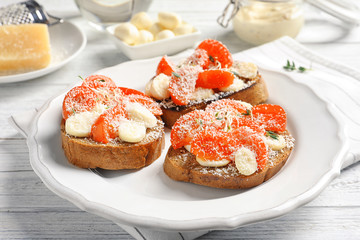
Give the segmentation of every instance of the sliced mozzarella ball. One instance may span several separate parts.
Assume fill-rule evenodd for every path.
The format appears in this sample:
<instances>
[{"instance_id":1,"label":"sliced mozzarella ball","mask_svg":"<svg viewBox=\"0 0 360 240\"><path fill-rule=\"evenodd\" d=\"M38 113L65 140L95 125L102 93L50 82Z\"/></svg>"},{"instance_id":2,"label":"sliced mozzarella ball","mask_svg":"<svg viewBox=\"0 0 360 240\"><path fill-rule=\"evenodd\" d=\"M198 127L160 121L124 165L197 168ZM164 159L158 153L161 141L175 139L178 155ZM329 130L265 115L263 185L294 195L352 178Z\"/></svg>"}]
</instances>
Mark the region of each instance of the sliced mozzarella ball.
<instances>
[{"instance_id":1,"label":"sliced mozzarella ball","mask_svg":"<svg viewBox=\"0 0 360 240\"><path fill-rule=\"evenodd\" d=\"M149 15L145 12L139 12L132 17L130 22L137 27L138 30L147 29L149 29L152 25L153 23Z\"/></svg>"},{"instance_id":2,"label":"sliced mozzarella ball","mask_svg":"<svg viewBox=\"0 0 360 240\"><path fill-rule=\"evenodd\" d=\"M138 29L132 24L127 22L125 23L121 23L115 28L114 35L118 38L125 43L130 45L134 44L138 37L139 37L139 33Z\"/></svg>"},{"instance_id":3,"label":"sliced mozzarella ball","mask_svg":"<svg viewBox=\"0 0 360 240\"><path fill-rule=\"evenodd\" d=\"M149 96L152 96L151 91L152 84L152 80L150 80L145 86L145 94Z\"/></svg>"},{"instance_id":4,"label":"sliced mozzarella ball","mask_svg":"<svg viewBox=\"0 0 360 240\"><path fill-rule=\"evenodd\" d=\"M275 151L278 151L282 149L286 146L286 142L284 137L281 135L277 135L277 139L273 138L269 136L265 138L265 141L268 146L271 149Z\"/></svg>"},{"instance_id":5,"label":"sliced mozzarella ball","mask_svg":"<svg viewBox=\"0 0 360 240\"><path fill-rule=\"evenodd\" d=\"M80 112L82 113L75 114L69 117L66 121L65 126L65 130L67 134L78 137L87 137L89 136L91 131L91 127L99 116L100 116L100 113L96 112Z\"/></svg>"},{"instance_id":6,"label":"sliced mozzarella ball","mask_svg":"<svg viewBox=\"0 0 360 240\"><path fill-rule=\"evenodd\" d=\"M256 77L258 73L258 67L254 63L246 62L235 62L232 67L231 70L232 70L237 73L242 77L251 79Z\"/></svg>"},{"instance_id":7,"label":"sliced mozzarella ball","mask_svg":"<svg viewBox=\"0 0 360 240\"><path fill-rule=\"evenodd\" d=\"M191 100L201 101L202 100L207 99L213 96L214 94L214 93L213 89L202 88L198 87L200 88L196 88L194 92L191 97Z\"/></svg>"},{"instance_id":8,"label":"sliced mozzarella ball","mask_svg":"<svg viewBox=\"0 0 360 240\"><path fill-rule=\"evenodd\" d=\"M200 158L196 156L196 160L201 166L208 167L219 167L226 166L230 161L225 159L221 160L205 160Z\"/></svg>"},{"instance_id":9,"label":"sliced mozzarella ball","mask_svg":"<svg viewBox=\"0 0 360 240\"><path fill-rule=\"evenodd\" d=\"M219 88L220 91L225 92L236 92L244 88L245 84L243 80L235 78L232 84L227 87Z\"/></svg>"},{"instance_id":10,"label":"sliced mozzarella ball","mask_svg":"<svg viewBox=\"0 0 360 240\"><path fill-rule=\"evenodd\" d=\"M180 35L189 34L193 32L194 31L194 27L192 25L185 22L181 23L180 25L173 29L174 34L176 35Z\"/></svg>"},{"instance_id":11,"label":"sliced mozzarella ball","mask_svg":"<svg viewBox=\"0 0 360 240\"><path fill-rule=\"evenodd\" d=\"M191 152L191 145L184 145L184 148L189 152Z\"/></svg>"},{"instance_id":12,"label":"sliced mozzarella ball","mask_svg":"<svg viewBox=\"0 0 360 240\"><path fill-rule=\"evenodd\" d=\"M164 30L162 26L157 22L153 24L152 25L148 30L155 36L160 32L163 30Z\"/></svg>"},{"instance_id":13,"label":"sliced mozzarella ball","mask_svg":"<svg viewBox=\"0 0 360 240\"><path fill-rule=\"evenodd\" d=\"M182 21L181 17L178 14L170 12L159 12L158 15L159 24L163 27L167 29L173 29L180 25Z\"/></svg>"},{"instance_id":14,"label":"sliced mozzarella ball","mask_svg":"<svg viewBox=\"0 0 360 240\"><path fill-rule=\"evenodd\" d=\"M162 100L170 97L169 86L170 81L170 77L162 73L158 75L152 80L152 83L150 89L151 96L159 100Z\"/></svg>"},{"instance_id":15,"label":"sliced mozzarella ball","mask_svg":"<svg viewBox=\"0 0 360 240\"><path fill-rule=\"evenodd\" d=\"M257 171L257 165L255 153L249 149L244 147L241 147L240 149L235 152L235 164L237 168L240 173L247 176L252 174Z\"/></svg>"},{"instance_id":16,"label":"sliced mozzarella ball","mask_svg":"<svg viewBox=\"0 0 360 240\"><path fill-rule=\"evenodd\" d=\"M175 37L175 34L170 30L166 30L168 29L164 30L163 30L157 34L156 35L155 40L158 40L167 39Z\"/></svg>"},{"instance_id":17,"label":"sliced mozzarella ball","mask_svg":"<svg viewBox=\"0 0 360 240\"><path fill-rule=\"evenodd\" d=\"M127 112L129 115L130 119L144 124L146 126L144 127L150 128L155 127L157 124L157 120L155 116L145 107L142 105L138 103L128 103L126 108Z\"/></svg>"},{"instance_id":18,"label":"sliced mozzarella ball","mask_svg":"<svg viewBox=\"0 0 360 240\"><path fill-rule=\"evenodd\" d=\"M120 122L118 129L119 138L124 141L134 143L142 141L145 138L146 134L146 127L141 123L133 121L125 120L124 120Z\"/></svg>"},{"instance_id":19,"label":"sliced mozzarella ball","mask_svg":"<svg viewBox=\"0 0 360 240\"><path fill-rule=\"evenodd\" d=\"M139 32L139 36L134 43L134 45L138 45L148 43L153 41L154 39L154 37L152 33L146 30L140 30Z\"/></svg>"}]
</instances>

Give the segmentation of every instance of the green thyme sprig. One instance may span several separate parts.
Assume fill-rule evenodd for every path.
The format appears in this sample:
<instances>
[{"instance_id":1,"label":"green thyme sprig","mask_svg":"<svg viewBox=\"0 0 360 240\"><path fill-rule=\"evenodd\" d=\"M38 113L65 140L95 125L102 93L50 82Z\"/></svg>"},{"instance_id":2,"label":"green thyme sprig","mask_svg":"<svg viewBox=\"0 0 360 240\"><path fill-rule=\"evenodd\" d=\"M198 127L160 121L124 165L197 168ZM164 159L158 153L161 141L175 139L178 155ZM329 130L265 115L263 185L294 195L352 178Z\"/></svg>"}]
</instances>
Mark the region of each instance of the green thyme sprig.
<instances>
[{"instance_id":1,"label":"green thyme sprig","mask_svg":"<svg viewBox=\"0 0 360 240\"><path fill-rule=\"evenodd\" d=\"M306 68L302 66L300 66L297 68L294 62L294 61L287 60L287 62L285 66L283 66L284 69L288 71L293 71L297 70L301 73L305 73L303 72L307 71L311 70L311 66L310 68Z\"/></svg>"},{"instance_id":2,"label":"green thyme sprig","mask_svg":"<svg viewBox=\"0 0 360 240\"><path fill-rule=\"evenodd\" d=\"M277 136L279 135L272 131L266 131L266 134L265 135L277 140L278 140L279 137Z\"/></svg>"},{"instance_id":3,"label":"green thyme sprig","mask_svg":"<svg viewBox=\"0 0 360 240\"><path fill-rule=\"evenodd\" d=\"M178 78L182 77L177 73L175 72L172 72L172 76L173 75Z\"/></svg>"}]
</instances>

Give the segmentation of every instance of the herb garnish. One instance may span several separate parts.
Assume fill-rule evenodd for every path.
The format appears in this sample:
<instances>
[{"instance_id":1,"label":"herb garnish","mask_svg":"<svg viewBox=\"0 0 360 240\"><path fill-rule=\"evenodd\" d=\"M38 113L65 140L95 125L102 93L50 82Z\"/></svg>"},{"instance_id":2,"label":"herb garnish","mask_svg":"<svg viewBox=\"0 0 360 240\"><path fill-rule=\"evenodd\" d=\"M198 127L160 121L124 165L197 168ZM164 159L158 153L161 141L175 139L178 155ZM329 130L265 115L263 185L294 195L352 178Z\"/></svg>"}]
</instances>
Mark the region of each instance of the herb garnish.
<instances>
[{"instance_id":1,"label":"herb garnish","mask_svg":"<svg viewBox=\"0 0 360 240\"><path fill-rule=\"evenodd\" d=\"M78 75L78 77L82 80L84 80L82 76Z\"/></svg>"},{"instance_id":2,"label":"herb garnish","mask_svg":"<svg viewBox=\"0 0 360 240\"><path fill-rule=\"evenodd\" d=\"M209 60L214 63L215 61L215 60L210 54L209 56Z\"/></svg>"},{"instance_id":3,"label":"herb garnish","mask_svg":"<svg viewBox=\"0 0 360 240\"><path fill-rule=\"evenodd\" d=\"M290 64L290 62L291 61L287 60L287 64L284 66L282 67L286 70L291 71L297 70L302 73L306 71L311 70L311 66L310 68L306 68L302 66L300 66L297 68L293 60Z\"/></svg>"},{"instance_id":4,"label":"herb garnish","mask_svg":"<svg viewBox=\"0 0 360 240\"><path fill-rule=\"evenodd\" d=\"M277 140L278 140L278 134L274 133L276 132L270 131L266 131L266 134L265 135Z\"/></svg>"},{"instance_id":5,"label":"herb garnish","mask_svg":"<svg viewBox=\"0 0 360 240\"><path fill-rule=\"evenodd\" d=\"M250 115L251 115L251 110L250 109L246 109L246 112L241 114L247 116Z\"/></svg>"},{"instance_id":6,"label":"herb garnish","mask_svg":"<svg viewBox=\"0 0 360 240\"><path fill-rule=\"evenodd\" d=\"M175 77L180 78L180 75L178 73L174 72L171 73L175 76Z\"/></svg>"}]
</instances>

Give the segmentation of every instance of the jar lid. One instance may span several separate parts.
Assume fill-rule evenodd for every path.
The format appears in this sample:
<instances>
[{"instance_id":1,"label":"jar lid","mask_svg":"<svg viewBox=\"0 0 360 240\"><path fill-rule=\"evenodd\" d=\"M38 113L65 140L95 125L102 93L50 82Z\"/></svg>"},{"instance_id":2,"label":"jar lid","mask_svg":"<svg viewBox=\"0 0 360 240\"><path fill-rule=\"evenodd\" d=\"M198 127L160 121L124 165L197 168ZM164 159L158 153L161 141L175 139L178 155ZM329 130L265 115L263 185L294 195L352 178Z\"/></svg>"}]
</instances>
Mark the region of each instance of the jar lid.
<instances>
[{"instance_id":1,"label":"jar lid","mask_svg":"<svg viewBox=\"0 0 360 240\"><path fill-rule=\"evenodd\" d=\"M308 3L337 18L343 21L354 24L360 24L360 5L354 3L354 1L348 0L341 0L343 1L335 0L306 0Z\"/></svg>"}]
</instances>

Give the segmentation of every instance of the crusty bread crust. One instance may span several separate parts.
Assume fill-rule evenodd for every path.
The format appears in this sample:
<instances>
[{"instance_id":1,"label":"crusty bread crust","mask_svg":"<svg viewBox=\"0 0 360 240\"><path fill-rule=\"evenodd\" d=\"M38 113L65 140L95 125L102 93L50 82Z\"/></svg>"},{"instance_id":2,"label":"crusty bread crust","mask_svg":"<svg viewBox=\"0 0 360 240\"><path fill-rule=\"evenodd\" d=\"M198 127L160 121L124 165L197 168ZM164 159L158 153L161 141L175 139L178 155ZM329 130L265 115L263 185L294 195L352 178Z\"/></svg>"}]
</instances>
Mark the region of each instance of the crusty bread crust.
<instances>
[{"instance_id":1,"label":"crusty bread crust","mask_svg":"<svg viewBox=\"0 0 360 240\"><path fill-rule=\"evenodd\" d=\"M258 104L263 103L267 100L269 95L265 82L259 73L255 78L249 81L254 81L249 87L217 99L211 101L203 102L192 105L175 107L167 108L162 105L161 106L163 113L162 118L164 122L166 127L171 128L174 124L178 118L185 114L194 110L206 108L207 105L216 100L227 98L231 99L244 101L249 103L253 105L257 105Z\"/></svg>"},{"instance_id":2,"label":"crusty bread crust","mask_svg":"<svg viewBox=\"0 0 360 240\"><path fill-rule=\"evenodd\" d=\"M195 155L189 152L184 148L175 149L171 146L168 151L163 165L165 173L174 180L178 181L189 182L197 184L216 188L237 189L241 189L250 188L259 185L274 176L285 164L293 148L293 144L288 144L290 145L280 151L279 150L275 156L270 157L266 167L262 170L256 172L249 176L242 175L238 172L234 163L231 163L226 166L214 168L212 167L202 167L196 160ZM285 132L283 135L290 136L289 132Z\"/></svg>"},{"instance_id":3,"label":"crusty bread crust","mask_svg":"<svg viewBox=\"0 0 360 240\"><path fill-rule=\"evenodd\" d=\"M81 168L99 168L111 170L128 169L138 169L149 165L160 157L162 150L165 146L165 136L163 124L159 119L157 126L147 130L147 134L144 140L138 143L112 142L106 144L98 143L88 138L79 138L68 135L65 131L65 121L62 119L61 126L61 133L62 145L65 155L70 163Z\"/></svg>"}]
</instances>

